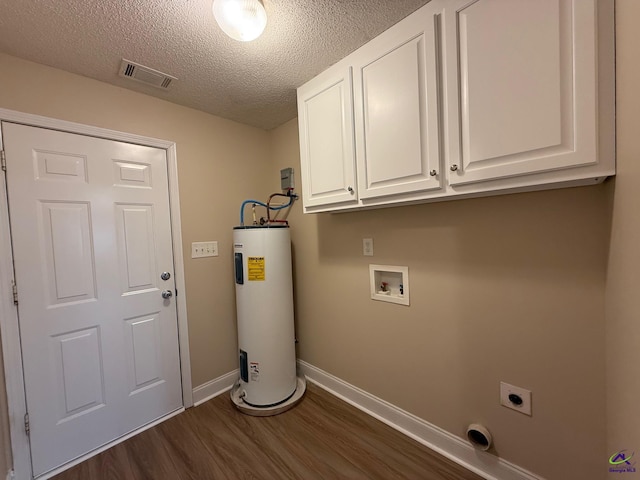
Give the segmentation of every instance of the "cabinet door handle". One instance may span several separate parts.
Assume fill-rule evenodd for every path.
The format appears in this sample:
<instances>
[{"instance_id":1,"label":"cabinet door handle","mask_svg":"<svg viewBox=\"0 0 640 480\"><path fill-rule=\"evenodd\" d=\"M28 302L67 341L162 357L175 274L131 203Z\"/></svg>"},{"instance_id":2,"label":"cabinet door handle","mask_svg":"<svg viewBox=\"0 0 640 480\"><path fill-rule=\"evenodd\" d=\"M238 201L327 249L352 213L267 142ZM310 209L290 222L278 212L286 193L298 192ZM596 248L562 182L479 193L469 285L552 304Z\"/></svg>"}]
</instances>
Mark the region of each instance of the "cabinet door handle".
<instances>
[{"instance_id":1,"label":"cabinet door handle","mask_svg":"<svg viewBox=\"0 0 640 480\"><path fill-rule=\"evenodd\" d=\"M437 175L437 171L436 170L432 170L429 172L430 176L435 176Z\"/></svg>"},{"instance_id":2,"label":"cabinet door handle","mask_svg":"<svg viewBox=\"0 0 640 480\"><path fill-rule=\"evenodd\" d=\"M453 171L457 171L458 169L458 165L454 164L450 166L450 170Z\"/></svg>"},{"instance_id":3,"label":"cabinet door handle","mask_svg":"<svg viewBox=\"0 0 640 480\"><path fill-rule=\"evenodd\" d=\"M347 189L349 193L353 194L354 192L354 190L350 185Z\"/></svg>"}]
</instances>

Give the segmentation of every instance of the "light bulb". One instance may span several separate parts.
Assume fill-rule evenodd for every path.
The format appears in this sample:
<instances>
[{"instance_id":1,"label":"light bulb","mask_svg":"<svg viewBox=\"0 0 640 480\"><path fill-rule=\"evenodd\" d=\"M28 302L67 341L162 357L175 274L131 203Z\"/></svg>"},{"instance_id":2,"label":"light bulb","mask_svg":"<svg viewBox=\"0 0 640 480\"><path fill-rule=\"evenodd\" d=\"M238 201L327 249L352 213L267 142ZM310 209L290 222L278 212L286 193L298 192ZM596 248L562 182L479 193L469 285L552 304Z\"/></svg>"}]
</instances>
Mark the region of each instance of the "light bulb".
<instances>
[{"instance_id":1,"label":"light bulb","mask_svg":"<svg viewBox=\"0 0 640 480\"><path fill-rule=\"evenodd\" d=\"M259 37L264 30L267 22L266 12L261 0L214 0L212 8L215 19L221 28L227 35L236 40L243 41L250 41Z\"/></svg>"}]
</instances>

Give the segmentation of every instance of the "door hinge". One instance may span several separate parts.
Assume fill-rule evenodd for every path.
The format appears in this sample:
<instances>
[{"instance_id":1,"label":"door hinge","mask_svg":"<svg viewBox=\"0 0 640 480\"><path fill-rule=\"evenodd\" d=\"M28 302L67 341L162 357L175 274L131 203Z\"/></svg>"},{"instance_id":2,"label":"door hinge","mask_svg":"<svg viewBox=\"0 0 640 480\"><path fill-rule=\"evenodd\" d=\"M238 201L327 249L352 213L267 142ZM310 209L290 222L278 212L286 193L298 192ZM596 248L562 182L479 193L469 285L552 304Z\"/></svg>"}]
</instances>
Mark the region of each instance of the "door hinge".
<instances>
[{"instance_id":1,"label":"door hinge","mask_svg":"<svg viewBox=\"0 0 640 480\"><path fill-rule=\"evenodd\" d=\"M6 165L6 157L5 152L4 150L0 150L0 163L2 171L6 171L7 170Z\"/></svg>"},{"instance_id":2,"label":"door hinge","mask_svg":"<svg viewBox=\"0 0 640 480\"><path fill-rule=\"evenodd\" d=\"M18 305L18 293L16 281L12 280L12 287L13 299L14 305Z\"/></svg>"},{"instance_id":3,"label":"door hinge","mask_svg":"<svg viewBox=\"0 0 640 480\"><path fill-rule=\"evenodd\" d=\"M27 412L24 416L25 431L28 437L30 434L30 428L29 415Z\"/></svg>"}]
</instances>

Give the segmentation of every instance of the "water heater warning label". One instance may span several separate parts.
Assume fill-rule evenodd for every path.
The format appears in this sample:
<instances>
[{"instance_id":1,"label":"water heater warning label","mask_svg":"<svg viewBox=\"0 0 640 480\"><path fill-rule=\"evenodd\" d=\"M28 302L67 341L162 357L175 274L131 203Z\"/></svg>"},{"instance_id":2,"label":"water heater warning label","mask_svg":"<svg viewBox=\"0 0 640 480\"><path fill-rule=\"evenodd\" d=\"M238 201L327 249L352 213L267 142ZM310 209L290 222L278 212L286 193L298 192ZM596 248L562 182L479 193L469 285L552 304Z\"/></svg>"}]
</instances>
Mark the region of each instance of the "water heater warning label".
<instances>
[{"instance_id":1,"label":"water heater warning label","mask_svg":"<svg viewBox=\"0 0 640 480\"><path fill-rule=\"evenodd\" d=\"M265 281L265 257L248 257L248 281Z\"/></svg>"},{"instance_id":2,"label":"water heater warning label","mask_svg":"<svg viewBox=\"0 0 640 480\"><path fill-rule=\"evenodd\" d=\"M249 366L250 380L251 381L258 382L259 380L259 373L260 375L259 368L259 362L250 362Z\"/></svg>"}]
</instances>

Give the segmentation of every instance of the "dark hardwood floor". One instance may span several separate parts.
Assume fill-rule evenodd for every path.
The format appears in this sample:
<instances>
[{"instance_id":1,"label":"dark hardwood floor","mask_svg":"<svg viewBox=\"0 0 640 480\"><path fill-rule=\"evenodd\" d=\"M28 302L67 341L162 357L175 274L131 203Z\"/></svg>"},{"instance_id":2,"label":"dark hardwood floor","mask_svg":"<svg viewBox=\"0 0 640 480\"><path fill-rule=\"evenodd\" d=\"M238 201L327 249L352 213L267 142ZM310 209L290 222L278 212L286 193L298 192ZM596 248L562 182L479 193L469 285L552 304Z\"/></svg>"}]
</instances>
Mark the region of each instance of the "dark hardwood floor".
<instances>
[{"instance_id":1,"label":"dark hardwood floor","mask_svg":"<svg viewBox=\"0 0 640 480\"><path fill-rule=\"evenodd\" d=\"M350 479L481 480L481 478L317 387L308 383L307 393L301 403L292 410L273 417L251 417L236 411L226 393L198 407L193 408L106 451L56 476L54 480L125 480L292 479Z\"/></svg>"}]
</instances>

